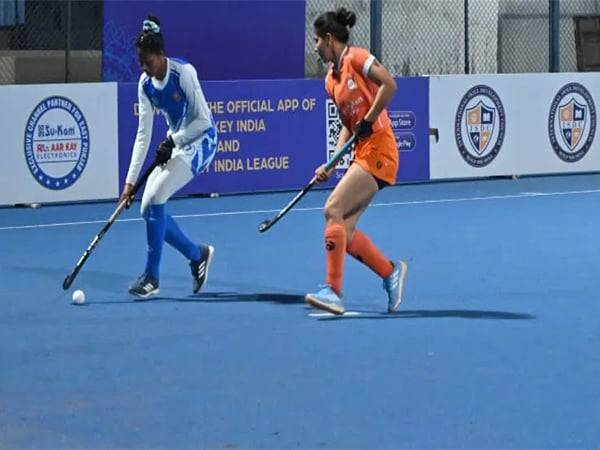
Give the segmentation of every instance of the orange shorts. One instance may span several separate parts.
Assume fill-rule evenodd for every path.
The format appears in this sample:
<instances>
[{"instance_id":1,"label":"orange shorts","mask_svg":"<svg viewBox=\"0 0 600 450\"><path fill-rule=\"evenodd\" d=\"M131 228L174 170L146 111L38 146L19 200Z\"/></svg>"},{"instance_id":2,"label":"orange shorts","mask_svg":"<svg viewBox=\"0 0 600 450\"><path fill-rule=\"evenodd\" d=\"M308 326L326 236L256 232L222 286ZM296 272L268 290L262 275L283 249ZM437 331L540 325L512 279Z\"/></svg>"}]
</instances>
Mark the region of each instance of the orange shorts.
<instances>
[{"instance_id":1,"label":"orange shorts","mask_svg":"<svg viewBox=\"0 0 600 450\"><path fill-rule=\"evenodd\" d=\"M365 140L358 143L355 149L354 161L376 178L392 185L395 185L399 164L399 154L396 140L392 131L386 128L373 134Z\"/></svg>"}]
</instances>

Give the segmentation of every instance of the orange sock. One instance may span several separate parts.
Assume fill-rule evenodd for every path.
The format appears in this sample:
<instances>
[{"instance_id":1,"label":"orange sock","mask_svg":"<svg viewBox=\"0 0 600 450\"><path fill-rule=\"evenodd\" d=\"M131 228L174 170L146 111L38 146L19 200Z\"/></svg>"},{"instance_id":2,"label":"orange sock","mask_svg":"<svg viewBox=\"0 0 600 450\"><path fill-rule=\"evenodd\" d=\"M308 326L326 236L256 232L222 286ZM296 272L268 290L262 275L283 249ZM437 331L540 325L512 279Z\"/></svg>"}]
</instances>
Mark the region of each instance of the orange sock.
<instances>
[{"instance_id":1,"label":"orange sock","mask_svg":"<svg viewBox=\"0 0 600 450\"><path fill-rule=\"evenodd\" d=\"M338 295L341 295L342 281L346 244L346 231L344 226L339 224L327 225L325 231L326 255L327 282Z\"/></svg>"},{"instance_id":2,"label":"orange sock","mask_svg":"<svg viewBox=\"0 0 600 450\"><path fill-rule=\"evenodd\" d=\"M357 229L354 233L353 237L347 248L347 252L359 261L366 265L377 274L383 278L389 276L393 270L393 264L387 259L364 233Z\"/></svg>"}]
</instances>

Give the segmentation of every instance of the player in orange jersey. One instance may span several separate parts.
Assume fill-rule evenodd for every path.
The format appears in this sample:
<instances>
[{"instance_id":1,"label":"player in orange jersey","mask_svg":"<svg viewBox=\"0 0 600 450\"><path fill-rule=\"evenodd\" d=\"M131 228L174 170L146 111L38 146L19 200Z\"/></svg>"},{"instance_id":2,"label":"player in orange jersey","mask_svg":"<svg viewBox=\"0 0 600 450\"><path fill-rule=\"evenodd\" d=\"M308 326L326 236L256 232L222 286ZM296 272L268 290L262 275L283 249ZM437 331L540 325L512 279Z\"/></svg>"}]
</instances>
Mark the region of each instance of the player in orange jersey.
<instances>
[{"instance_id":1,"label":"player in orange jersey","mask_svg":"<svg viewBox=\"0 0 600 450\"><path fill-rule=\"evenodd\" d=\"M378 190L395 183L398 167L398 154L397 145L385 107L396 90L395 79L366 49L348 46L349 30L357 21L354 12L341 8L336 11L323 13L314 21L315 49L323 61L332 64L325 78L326 90L338 108L343 126L337 145L338 150L355 133L358 141L352 163L327 200L324 210L326 222L325 232L327 283L319 292L307 294L305 298L310 305L336 314L343 314L344 310L342 299L342 279L346 252L366 265L381 277L388 296L388 312L396 312L402 300L403 283L407 272L407 265L404 261L392 262L386 258L365 234L356 227L358 219L366 209ZM322 165L315 172L318 183L326 180L330 176Z\"/></svg>"}]
</instances>

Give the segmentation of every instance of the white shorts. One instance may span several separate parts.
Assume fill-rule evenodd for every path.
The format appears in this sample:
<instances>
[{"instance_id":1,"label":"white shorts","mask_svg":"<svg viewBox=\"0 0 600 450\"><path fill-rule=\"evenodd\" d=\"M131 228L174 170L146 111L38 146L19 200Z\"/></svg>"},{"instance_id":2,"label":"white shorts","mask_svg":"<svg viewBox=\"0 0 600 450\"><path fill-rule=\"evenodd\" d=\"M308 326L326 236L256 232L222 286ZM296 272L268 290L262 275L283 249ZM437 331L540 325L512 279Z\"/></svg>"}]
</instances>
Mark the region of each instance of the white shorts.
<instances>
[{"instance_id":1,"label":"white shorts","mask_svg":"<svg viewBox=\"0 0 600 450\"><path fill-rule=\"evenodd\" d=\"M182 148L175 147L173 150L172 158L179 157L190 167L190 169L194 176L206 169L212 161L216 153L217 141L217 134L215 128L211 127L203 134L201 138Z\"/></svg>"},{"instance_id":2,"label":"white shorts","mask_svg":"<svg viewBox=\"0 0 600 450\"><path fill-rule=\"evenodd\" d=\"M142 198L141 207L141 213L144 217L150 205L157 204L164 204L171 196L188 183L199 173L206 169L212 161L216 153L217 137L215 129L211 128L204 133L200 139L182 148L175 148L171 158L164 166L155 168L148 178Z\"/></svg>"}]
</instances>

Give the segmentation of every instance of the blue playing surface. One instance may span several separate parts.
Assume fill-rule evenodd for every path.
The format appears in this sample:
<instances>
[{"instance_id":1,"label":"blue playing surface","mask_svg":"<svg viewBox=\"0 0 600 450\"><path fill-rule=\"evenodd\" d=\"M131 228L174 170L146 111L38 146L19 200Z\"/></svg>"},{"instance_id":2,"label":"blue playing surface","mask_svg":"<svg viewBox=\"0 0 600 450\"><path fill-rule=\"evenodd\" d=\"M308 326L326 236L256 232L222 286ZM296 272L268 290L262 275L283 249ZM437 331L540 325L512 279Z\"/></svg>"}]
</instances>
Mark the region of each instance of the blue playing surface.
<instances>
[{"instance_id":1,"label":"blue playing surface","mask_svg":"<svg viewBox=\"0 0 600 450\"><path fill-rule=\"evenodd\" d=\"M126 294L127 285L144 269L145 227L138 213L139 203L122 215L91 256L70 291L63 294L61 282L115 207L115 203L45 206L37 210L0 208L0 449L74 448L265 449L297 448L434 449L446 448L593 449L600 444L600 279L600 194L598 174L397 186L381 192L358 224L388 256L408 260L409 270L401 312L388 316L381 280L353 259L347 257L343 296L350 315L335 318L311 309L303 303L303 295L324 281L323 219L321 210L327 191L313 192L267 233L257 233L258 224L284 206L295 193L181 199L168 202L167 210L191 238L214 245L216 251L205 292L192 296L188 262L166 245L161 270L161 293L151 301L135 302ZM74 307L69 300L74 288L86 291L86 305Z\"/></svg>"}]
</instances>

